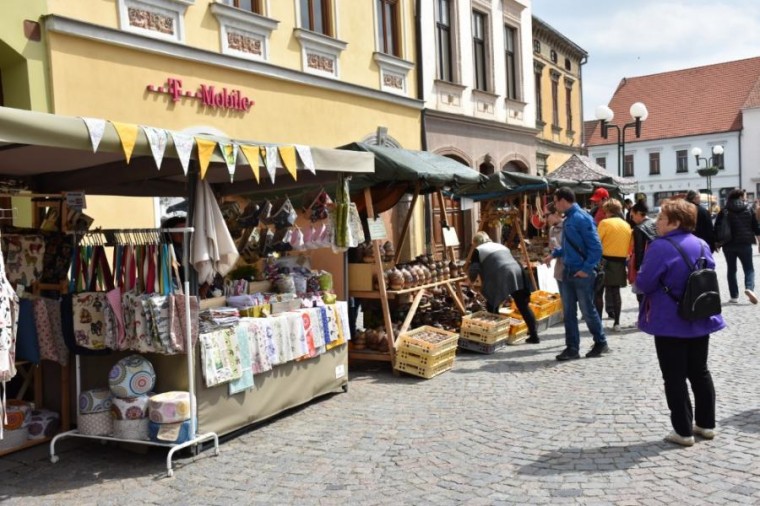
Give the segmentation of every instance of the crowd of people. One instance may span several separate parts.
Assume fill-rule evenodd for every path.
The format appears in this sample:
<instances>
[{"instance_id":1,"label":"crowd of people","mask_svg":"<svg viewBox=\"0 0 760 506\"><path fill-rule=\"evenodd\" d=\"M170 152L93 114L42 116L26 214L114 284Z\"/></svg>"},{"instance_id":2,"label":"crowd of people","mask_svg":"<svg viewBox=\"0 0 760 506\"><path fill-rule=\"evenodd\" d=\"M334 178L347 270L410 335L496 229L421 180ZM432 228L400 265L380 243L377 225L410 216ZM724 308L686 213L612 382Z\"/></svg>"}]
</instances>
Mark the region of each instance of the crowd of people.
<instances>
[{"instance_id":1,"label":"crowd of people","mask_svg":"<svg viewBox=\"0 0 760 506\"><path fill-rule=\"evenodd\" d=\"M714 222L710 212L701 205L699 192L689 191L684 197L662 201L656 221L649 217L649 209L645 201L616 200L603 188L597 188L590 199L593 207L588 211L580 207L572 189L563 187L556 190L545 211L550 252L543 261L547 264L556 259L554 273L562 300L564 315L565 348L556 358L559 362L580 359L579 311L594 342L585 357L599 357L611 351L605 331L621 332L622 288L631 285L639 304L637 326L642 331L653 336L673 429L664 439L683 446L693 446L696 435L709 440L715 436L715 391L707 362L710 335L726 326L720 313L694 319L684 317L679 311L679 297L683 298L689 276L697 267L715 269L713 254L722 251L727 263L728 303L738 303L737 262L742 265L744 294L752 305L759 302L754 288L753 246L760 234L757 213L746 201L746 191L733 189ZM508 249L491 243L487 236L477 239L471 277L481 274L487 294L489 310L496 312L501 303L511 295L526 318L530 332L529 342L539 343L535 320L529 307L527 285ZM613 322L608 329L603 328L602 317L605 312ZM690 401L689 384L694 395L694 410Z\"/></svg>"}]
</instances>

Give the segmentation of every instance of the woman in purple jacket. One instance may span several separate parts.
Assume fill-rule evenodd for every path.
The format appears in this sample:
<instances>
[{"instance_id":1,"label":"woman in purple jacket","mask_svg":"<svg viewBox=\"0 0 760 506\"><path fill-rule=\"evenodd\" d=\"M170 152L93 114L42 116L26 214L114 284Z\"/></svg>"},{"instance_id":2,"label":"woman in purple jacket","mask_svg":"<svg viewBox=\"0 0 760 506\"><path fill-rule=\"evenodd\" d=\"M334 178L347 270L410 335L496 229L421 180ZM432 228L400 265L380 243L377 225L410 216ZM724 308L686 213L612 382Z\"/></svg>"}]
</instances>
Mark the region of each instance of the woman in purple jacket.
<instances>
[{"instance_id":1,"label":"woman in purple jacket","mask_svg":"<svg viewBox=\"0 0 760 506\"><path fill-rule=\"evenodd\" d=\"M638 326L641 330L654 336L657 355L664 382L667 403L671 413L671 422L674 430L665 439L670 442L686 446L694 445L694 433L710 440L715 436L715 393L712 379L707 363L710 334L726 327L720 315L693 321L685 320L678 315L677 302L663 290L665 285L677 296L683 293L690 270L680 253L670 241L677 243L693 265L699 257L705 257L708 267L715 268L715 263L708 245L691 233L696 224L692 205L682 199L663 201L656 223L658 238L651 242L635 282L636 291L645 294L640 306ZM686 379L691 385L695 400L695 410L693 414Z\"/></svg>"}]
</instances>

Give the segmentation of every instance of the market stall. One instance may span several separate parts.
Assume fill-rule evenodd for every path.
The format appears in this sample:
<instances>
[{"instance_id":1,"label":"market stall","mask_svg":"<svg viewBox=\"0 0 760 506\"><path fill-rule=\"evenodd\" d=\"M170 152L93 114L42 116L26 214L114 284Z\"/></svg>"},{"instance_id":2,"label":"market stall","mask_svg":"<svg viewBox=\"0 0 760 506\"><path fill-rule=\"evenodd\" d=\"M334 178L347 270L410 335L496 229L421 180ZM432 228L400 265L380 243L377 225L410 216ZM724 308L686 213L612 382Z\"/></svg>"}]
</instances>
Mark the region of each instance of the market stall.
<instances>
[{"instance_id":1,"label":"market stall","mask_svg":"<svg viewBox=\"0 0 760 506\"><path fill-rule=\"evenodd\" d=\"M341 172L358 174L373 171L372 157L368 154L296 145L276 145L198 134L192 135L144 126L123 124L99 119L64 117L34 112L0 108L0 176L14 194L24 191L64 192L85 189L88 193L108 195L187 196L189 204L187 222L195 226L194 217L203 212L196 200L198 187L217 195L249 193L254 189L271 188L284 192L323 185L335 185ZM253 385L233 394L225 383L210 388L204 361L192 359L193 346L188 346L185 353L167 354L149 350L144 353L155 368L155 392L194 391L189 397L190 406L197 403L197 418L187 415L191 423L184 440L193 440L195 433L228 433L330 392L339 391L347 385L347 345L335 342L339 345L302 357L292 355L256 375ZM101 385L118 360L136 348L118 348L123 351L102 357L77 355L77 398L82 401L79 394ZM331 328L348 340L348 333L333 320ZM145 441L105 434L100 436L130 442ZM336 255L336 266L344 265L343 255ZM145 235L160 234L161 230L135 232ZM134 231L120 230L110 232L126 234ZM195 333L182 330L188 339ZM185 324L184 329L195 329L193 324ZM345 275L335 282L345 284ZM114 237L106 236L103 241L111 241ZM164 399L161 405L172 405ZM159 241L156 246L169 246Z\"/></svg>"},{"instance_id":2,"label":"market stall","mask_svg":"<svg viewBox=\"0 0 760 506\"><path fill-rule=\"evenodd\" d=\"M561 183L590 184L594 187L589 191L593 193L593 188L600 187L614 191L619 195L631 193L636 190L637 182L634 178L626 178L617 176L610 173L604 168L598 165L588 156L573 154L568 160L546 176L550 183L563 187ZM583 190L588 186L578 188L580 194L587 193Z\"/></svg>"},{"instance_id":3,"label":"market stall","mask_svg":"<svg viewBox=\"0 0 760 506\"><path fill-rule=\"evenodd\" d=\"M446 201L442 190L486 179L477 172L451 159L432 153L354 143L340 149L373 153L375 160L375 169L373 173L354 176L351 180L351 194L365 220L370 239L361 256L365 263L354 268L357 278L349 295L363 302L363 307L372 307L372 301L380 302L379 313L383 316L373 324L365 316L365 330L359 329L349 354L350 359L388 361L399 369L399 362L396 358L399 337L427 322L433 324L433 312L444 312L451 317L453 307L462 314L466 311L456 284L464 278L452 250L458 242L455 230L449 226L446 215ZM437 199L441 217L440 226L444 244L442 258L435 258L431 252L416 259L400 264L400 256L404 240L408 238L411 219L418 199L426 193ZM386 248L388 235L378 214L394 207L405 194L411 194L412 198L399 235L399 243L390 251ZM416 319L421 309L430 311L424 321ZM413 365L401 370L419 372Z\"/></svg>"}]
</instances>

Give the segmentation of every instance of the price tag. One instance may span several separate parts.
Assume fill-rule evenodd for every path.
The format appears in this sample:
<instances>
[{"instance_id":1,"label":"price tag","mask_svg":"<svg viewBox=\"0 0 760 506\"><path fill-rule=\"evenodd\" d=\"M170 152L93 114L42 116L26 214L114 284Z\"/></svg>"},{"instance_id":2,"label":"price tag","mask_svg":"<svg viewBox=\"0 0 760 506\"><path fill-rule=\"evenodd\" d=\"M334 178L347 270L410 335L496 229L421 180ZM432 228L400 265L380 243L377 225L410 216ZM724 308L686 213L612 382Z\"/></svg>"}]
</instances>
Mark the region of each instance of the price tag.
<instances>
[{"instance_id":1,"label":"price tag","mask_svg":"<svg viewBox=\"0 0 760 506\"><path fill-rule=\"evenodd\" d=\"M378 240L387 239L387 234L383 220L380 218L376 218L372 220L368 220L368 224L370 236L371 240Z\"/></svg>"},{"instance_id":2,"label":"price tag","mask_svg":"<svg viewBox=\"0 0 760 506\"><path fill-rule=\"evenodd\" d=\"M86 208L86 200L84 191L80 191L76 192L66 192L66 200L67 206L71 209L80 211Z\"/></svg>"}]
</instances>

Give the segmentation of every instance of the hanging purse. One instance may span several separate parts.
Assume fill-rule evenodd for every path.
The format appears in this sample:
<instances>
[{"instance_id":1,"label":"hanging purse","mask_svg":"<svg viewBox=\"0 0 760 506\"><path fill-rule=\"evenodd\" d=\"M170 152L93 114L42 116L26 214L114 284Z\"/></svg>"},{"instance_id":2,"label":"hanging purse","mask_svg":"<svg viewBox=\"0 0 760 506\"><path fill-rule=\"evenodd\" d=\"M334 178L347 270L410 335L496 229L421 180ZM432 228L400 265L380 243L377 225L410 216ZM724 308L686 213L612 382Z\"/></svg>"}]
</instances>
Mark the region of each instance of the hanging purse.
<instances>
[{"instance_id":1,"label":"hanging purse","mask_svg":"<svg viewBox=\"0 0 760 506\"><path fill-rule=\"evenodd\" d=\"M277 230L284 229L295 225L297 217L297 213L289 198L286 197L284 201L275 213L270 217L270 223L274 225Z\"/></svg>"},{"instance_id":2,"label":"hanging purse","mask_svg":"<svg viewBox=\"0 0 760 506\"><path fill-rule=\"evenodd\" d=\"M87 281L88 291L73 294L72 303L73 327L76 344L87 349L98 350L106 349L106 318L104 310L108 303L105 291L97 291L98 286L109 291L114 289L112 277L103 246L95 246L88 267L89 275Z\"/></svg>"}]
</instances>

